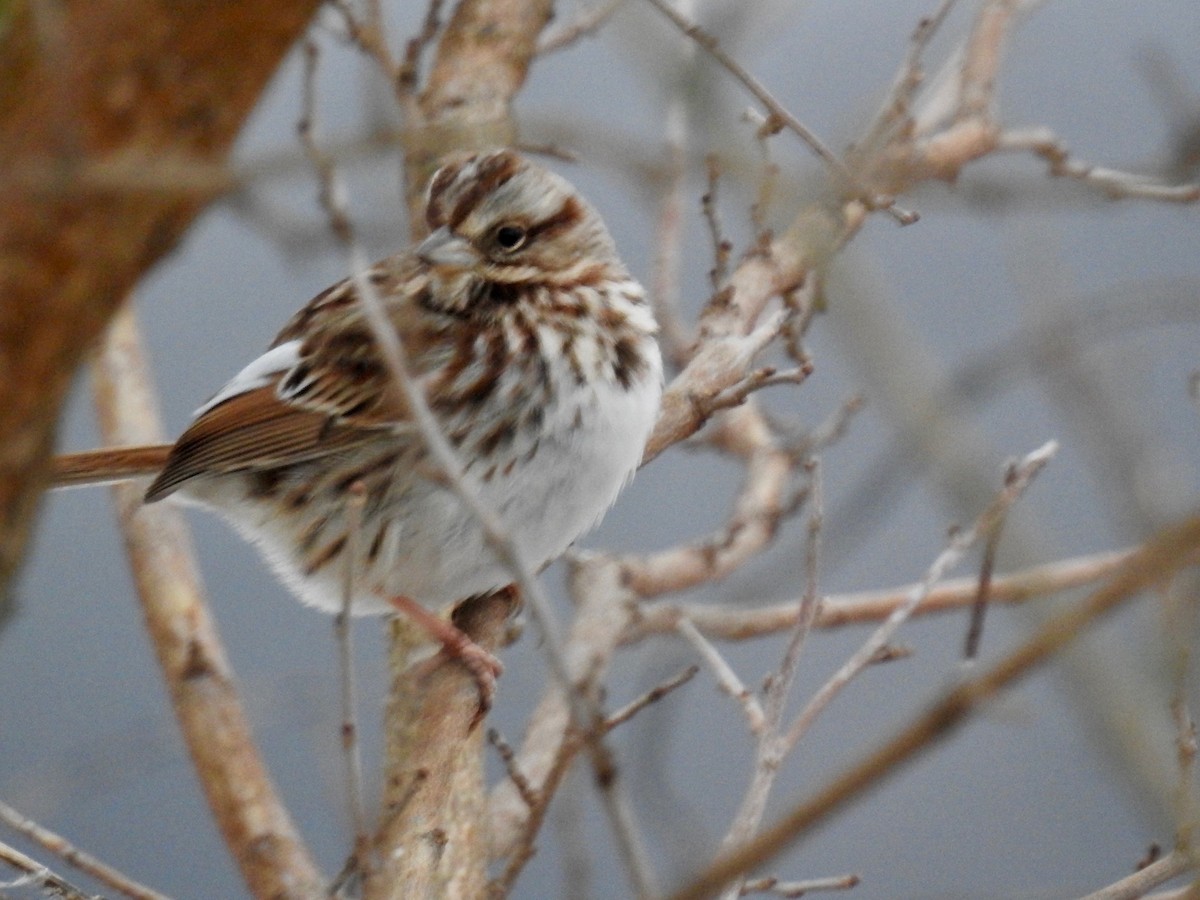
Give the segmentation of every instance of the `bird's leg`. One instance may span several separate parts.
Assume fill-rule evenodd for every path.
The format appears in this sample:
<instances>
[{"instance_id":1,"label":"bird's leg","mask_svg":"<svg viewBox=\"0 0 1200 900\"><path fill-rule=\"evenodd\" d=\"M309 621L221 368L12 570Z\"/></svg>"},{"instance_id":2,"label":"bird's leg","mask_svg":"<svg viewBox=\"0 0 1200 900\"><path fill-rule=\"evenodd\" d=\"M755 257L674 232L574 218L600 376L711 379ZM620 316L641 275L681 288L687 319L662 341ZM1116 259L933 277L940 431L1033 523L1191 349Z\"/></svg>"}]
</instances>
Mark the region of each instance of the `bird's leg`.
<instances>
[{"instance_id":1,"label":"bird's leg","mask_svg":"<svg viewBox=\"0 0 1200 900\"><path fill-rule=\"evenodd\" d=\"M476 642L458 627L405 596L396 596L389 599L395 609L413 621L442 646L442 652L446 657L462 664L475 680L480 703L470 725L471 730L480 722L491 707L495 691L496 680L503 670L503 665L497 657Z\"/></svg>"}]
</instances>

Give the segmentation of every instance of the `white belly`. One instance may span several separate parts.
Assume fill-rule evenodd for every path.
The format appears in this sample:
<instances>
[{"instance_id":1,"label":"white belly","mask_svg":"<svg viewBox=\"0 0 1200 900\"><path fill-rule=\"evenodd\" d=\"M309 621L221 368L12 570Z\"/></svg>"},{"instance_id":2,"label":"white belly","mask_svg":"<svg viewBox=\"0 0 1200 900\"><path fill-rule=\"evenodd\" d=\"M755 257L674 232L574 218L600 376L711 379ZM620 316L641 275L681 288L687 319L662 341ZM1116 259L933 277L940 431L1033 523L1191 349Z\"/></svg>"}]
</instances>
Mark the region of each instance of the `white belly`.
<instances>
[{"instance_id":1,"label":"white belly","mask_svg":"<svg viewBox=\"0 0 1200 900\"><path fill-rule=\"evenodd\" d=\"M525 565L534 572L563 553L573 541L596 525L635 472L656 419L661 392L661 369L655 352L654 367L629 391L607 381L567 393L568 399L548 411L533 456L526 459L530 446L515 445L487 480L483 465L468 465L466 481L515 541ZM358 540L353 579L353 610L357 615L392 611L388 598L402 594L433 610L511 584L515 576L495 556L474 518L451 491L429 479L405 473L404 502L394 507L392 524L370 564L364 559L371 532L365 530ZM301 523L278 516L272 506L246 503L244 485L237 479L223 478L188 486L184 493L221 513L261 548L277 572L305 602L329 611L341 609L348 560L342 559L311 575L304 572L304 558L296 551ZM505 475L508 459L517 460Z\"/></svg>"}]
</instances>

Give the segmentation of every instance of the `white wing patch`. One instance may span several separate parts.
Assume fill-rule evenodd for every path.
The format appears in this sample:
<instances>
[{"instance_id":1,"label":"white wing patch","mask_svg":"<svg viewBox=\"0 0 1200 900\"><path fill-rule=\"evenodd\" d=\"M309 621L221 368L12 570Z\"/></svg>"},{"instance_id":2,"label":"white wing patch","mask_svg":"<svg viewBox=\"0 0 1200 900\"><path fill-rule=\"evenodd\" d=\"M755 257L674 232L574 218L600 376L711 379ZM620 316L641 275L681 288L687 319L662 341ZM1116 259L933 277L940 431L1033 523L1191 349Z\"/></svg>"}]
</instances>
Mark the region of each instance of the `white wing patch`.
<instances>
[{"instance_id":1,"label":"white wing patch","mask_svg":"<svg viewBox=\"0 0 1200 900\"><path fill-rule=\"evenodd\" d=\"M193 414L197 418L224 402L239 395L269 384L275 376L291 369L298 363L301 341L297 339L282 344L269 350L252 361Z\"/></svg>"}]
</instances>

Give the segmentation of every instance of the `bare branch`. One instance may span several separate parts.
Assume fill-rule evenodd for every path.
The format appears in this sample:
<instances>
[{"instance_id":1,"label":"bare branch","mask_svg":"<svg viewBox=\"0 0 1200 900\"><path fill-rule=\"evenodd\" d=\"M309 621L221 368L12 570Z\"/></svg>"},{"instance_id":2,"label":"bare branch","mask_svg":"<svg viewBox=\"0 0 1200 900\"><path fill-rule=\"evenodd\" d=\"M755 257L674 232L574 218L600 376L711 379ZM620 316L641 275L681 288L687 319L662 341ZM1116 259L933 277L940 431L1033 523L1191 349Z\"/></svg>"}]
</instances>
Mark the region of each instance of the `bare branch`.
<instances>
[{"instance_id":1,"label":"bare branch","mask_svg":"<svg viewBox=\"0 0 1200 900\"><path fill-rule=\"evenodd\" d=\"M495 728L490 728L487 733L487 739L490 745L494 747L503 762L508 776L529 808L533 809L540 801L538 795L518 767L514 750Z\"/></svg>"},{"instance_id":2,"label":"bare branch","mask_svg":"<svg viewBox=\"0 0 1200 900\"><path fill-rule=\"evenodd\" d=\"M502 836L508 841L503 848L503 854L493 851L493 857L505 856L507 860L503 870L488 886L488 897L507 897L512 887L535 851L535 843L549 809L551 800L566 774L569 766L581 746L578 733L564 731L555 736L561 739L555 747L553 760L545 770L537 772L540 778L536 789L523 772L515 755L504 760L509 776L504 784L512 789L523 807L520 814L507 820L513 826L512 833ZM494 846L502 839L496 830L495 802L493 801L492 827L489 831Z\"/></svg>"},{"instance_id":3,"label":"bare branch","mask_svg":"<svg viewBox=\"0 0 1200 900\"><path fill-rule=\"evenodd\" d=\"M627 722L640 712L649 706L660 701L671 693L691 680L700 671L698 666L688 666L677 674L663 681L632 701L610 714L603 724L603 728L607 732Z\"/></svg>"},{"instance_id":4,"label":"bare branch","mask_svg":"<svg viewBox=\"0 0 1200 900\"><path fill-rule=\"evenodd\" d=\"M425 17L420 32L408 41L406 45L404 58L396 75L396 85L399 100L409 119L413 118L418 110L416 93L419 87L420 73L424 55L440 29L443 0L429 0Z\"/></svg>"},{"instance_id":5,"label":"bare branch","mask_svg":"<svg viewBox=\"0 0 1200 900\"><path fill-rule=\"evenodd\" d=\"M138 483L114 485L113 493L143 612L176 715L213 815L252 892L257 896L319 896L324 890L322 879L277 795L257 750L217 630L205 604L186 529L179 512L168 505L144 507ZM94 367L95 399L102 432L111 444L155 443L161 439L148 368L132 311L126 306L115 320Z\"/></svg>"},{"instance_id":6,"label":"bare branch","mask_svg":"<svg viewBox=\"0 0 1200 900\"><path fill-rule=\"evenodd\" d=\"M1011 152L1029 152L1045 161L1049 172L1052 176L1072 179L1097 188L1111 199L1140 199L1185 204L1200 202L1200 184L1190 183L1171 185L1153 177L1086 163L1072 158L1065 144L1049 128L1031 128L1005 131L996 136L995 150Z\"/></svg>"},{"instance_id":7,"label":"bare branch","mask_svg":"<svg viewBox=\"0 0 1200 900\"><path fill-rule=\"evenodd\" d=\"M341 740L345 766L344 783L354 837L349 867L361 875L369 872L372 866L367 814L363 791L363 773L357 714L357 689L353 659L353 634L351 620L354 572L353 561L357 559L366 494L364 485L359 481L349 487L346 498L348 539L343 577L342 604L334 619L334 630L337 649L341 712Z\"/></svg>"},{"instance_id":8,"label":"bare branch","mask_svg":"<svg viewBox=\"0 0 1200 900\"><path fill-rule=\"evenodd\" d=\"M691 130L689 102L682 90L677 90L668 99L665 117L666 171L659 206L656 248L649 294L660 326L660 346L666 358L681 369L694 351L694 336L690 327L683 321L680 308L680 284L684 227L684 190L687 174L687 144Z\"/></svg>"},{"instance_id":9,"label":"bare branch","mask_svg":"<svg viewBox=\"0 0 1200 900\"><path fill-rule=\"evenodd\" d=\"M782 763L790 747L780 740L784 712L804 645L810 631L819 602L818 585L818 562L824 513L819 462L814 459L809 462L812 499L809 523L805 545L805 591L797 618L778 668L768 676L765 691L763 727L756 733L757 739L754 764L750 782L732 822L720 845L722 850L739 846L751 838L761 823L769 797ZM722 900L735 900L746 891L742 879L734 879L722 892Z\"/></svg>"},{"instance_id":10,"label":"bare branch","mask_svg":"<svg viewBox=\"0 0 1200 900\"><path fill-rule=\"evenodd\" d=\"M1085 896L1080 900L1136 900L1146 896L1147 892L1196 867L1186 854L1177 850L1163 858L1108 886Z\"/></svg>"},{"instance_id":11,"label":"bare branch","mask_svg":"<svg viewBox=\"0 0 1200 900\"><path fill-rule=\"evenodd\" d=\"M764 711L755 694L747 688L718 650L701 634L689 620L683 618L677 623L676 630L681 636L690 643L712 672L720 689L738 703L746 718L748 726L752 734L760 734L765 724Z\"/></svg>"},{"instance_id":12,"label":"bare branch","mask_svg":"<svg viewBox=\"0 0 1200 900\"><path fill-rule=\"evenodd\" d=\"M717 40L684 15L666 0L648 0L651 4L687 36L708 53L751 93L770 113L770 125L774 128L787 128L797 135L826 165L844 189L852 192L872 209L887 209L902 225L917 220L910 214L892 208L892 198L871 195L847 167L817 136L784 107L760 81L721 48Z\"/></svg>"},{"instance_id":13,"label":"bare branch","mask_svg":"<svg viewBox=\"0 0 1200 900\"><path fill-rule=\"evenodd\" d=\"M714 262L709 278L715 292L723 288L728 276L728 266L732 245L724 235L717 200L720 170L715 156L710 155L707 160L707 171L708 187L701 199L702 212L710 237Z\"/></svg>"},{"instance_id":14,"label":"bare branch","mask_svg":"<svg viewBox=\"0 0 1200 900\"><path fill-rule=\"evenodd\" d=\"M944 0L936 13L919 27L911 44L909 56L869 134L856 150L851 166L868 182L891 194L900 194L923 179L932 178L954 181L968 164L999 152L1030 152L1046 161L1051 175L1074 179L1096 188L1112 199L1138 198L1177 203L1193 203L1200 200L1200 184L1169 185L1156 178L1073 161L1065 146L1049 128L1003 129L996 120L996 92L1005 45L1022 12L1034 4L1027 0L988 0L982 6L962 47L952 55L918 102L916 96L924 78L919 61L934 30L941 24L951 5Z\"/></svg>"},{"instance_id":15,"label":"bare branch","mask_svg":"<svg viewBox=\"0 0 1200 900\"><path fill-rule=\"evenodd\" d=\"M526 775L511 748L497 736L489 735L505 763L509 778L504 784L512 793L499 788L493 803L494 808L492 838L498 844L503 840L506 844L496 848L494 855L508 857L504 870L488 887L490 897L505 897L534 852L534 844L555 793L567 773L570 762L592 740L568 724L565 707L561 706L540 721L551 726L542 733L551 746L536 748L553 754L548 766L543 766L545 758L534 752L527 739L526 758L533 756L538 787ZM647 706L658 701L694 677L697 668L689 667L615 712L596 726L606 733L627 721ZM512 809L503 809L503 802L515 798L524 803L523 815L513 815ZM500 821L511 827L516 834L502 835L495 828ZM560 724L564 726L562 732L554 729ZM549 708L544 700L541 710ZM535 713L534 721L539 722L539 715ZM503 810L501 817L494 814Z\"/></svg>"},{"instance_id":16,"label":"bare branch","mask_svg":"<svg viewBox=\"0 0 1200 900\"><path fill-rule=\"evenodd\" d=\"M1200 518L1193 518L1158 532L1108 583L1073 608L1048 620L1031 638L986 671L959 684L875 752L833 781L810 800L795 807L746 845L721 859L687 886L671 896L671 900L697 900L710 895L739 874L767 862L812 827L934 743L947 739L984 703L1059 652L1094 621L1147 588L1166 581L1190 561L1200 546Z\"/></svg>"},{"instance_id":17,"label":"bare branch","mask_svg":"<svg viewBox=\"0 0 1200 900\"><path fill-rule=\"evenodd\" d=\"M784 753L796 744L827 705L860 672L869 664L947 571L957 563L971 546L993 532L1006 515L1008 510L1057 451L1057 444L1051 441L1026 456L1012 468L999 495L970 528L955 534L947 547L928 569L924 578L900 606L896 607L884 622L835 674L820 688L794 721L782 739Z\"/></svg>"},{"instance_id":18,"label":"bare branch","mask_svg":"<svg viewBox=\"0 0 1200 900\"><path fill-rule=\"evenodd\" d=\"M101 900L101 898L91 897L60 876L27 855L0 841L0 860L25 874L18 879L8 882L0 882L0 889L8 889L22 887L32 884L38 886L47 892L67 900Z\"/></svg>"},{"instance_id":19,"label":"bare branch","mask_svg":"<svg viewBox=\"0 0 1200 900\"><path fill-rule=\"evenodd\" d=\"M386 31L379 0L363 0L361 13L353 0L335 0L330 6L340 13L349 39L364 53L373 60L383 74L393 81L399 81L402 73L401 65L395 59L388 44Z\"/></svg>"},{"instance_id":20,"label":"bare branch","mask_svg":"<svg viewBox=\"0 0 1200 900\"><path fill-rule=\"evenodd\" d=\"M134 900L169 900L166 896L133 880L123 873L73 845L63 837L33 821L5 803L0 802L0 819L8 826L29 838L70 865L89 875L114 890Z\"/></svg>"},{"instance_id":21,"label":"bare branch","mask_svg":"<svg viewBox=\"0 0 1200 900\"><path fill-rule=\"evenodd\" d=\"M623 639L625 643L644 639L650 635L674 631L680 618L688 618L702 634L711 638L729 640L746 640L792 628L799 613L799 600L788 603L750 609L714 604L661 602L644 607ZM989 602L1017 604L1102 580L1121 568L1137 550L1131 549L1062 560L992 579ZM813 626L820 630L884 620L910 596L915 585L850 594L825 596ZM946 580L933 588L914 611L913 616L950 612L971 606L978 592L978 577Z\"/></svg>"},{"instance_id":22,"label":"bare branch","mask_svg":"<svg viewBox=\"0 0 1200 900\"><path fill-rule=\"evenodd\" d=\"M537 55L547 55L564 49L584 37L591 36L605 24L626 0L594 0L570 20L542 34L537 45Z\"/></svg>"},{"instance_id":23,"label":"bare branch","mask_svg":"<svg viewBox=\"0 0 1200 900\"><path fill-rule=\"evenodd\" d=\"M998 519L994 528L984 536L984 550L978 580L978 591L971 608L971 614L964 644L964 659L969 660L976 659L982 638L984 622L989 601L997 551L1006 518L1003 514ZM1015 471L1010 468L1010 477Z\"/></svg>"},{"instance_id":24,"label":"bare branch","mask_svg":"<svg viewBox=\"0 0 1200 900\"><path fill-rule=\"evenodd\" d=\"M744 260L732 274L726 287L713 298L702 316L699 349L664 393L660 417L643 457L647 463L671 445L697 432L707 421L706 404L742 379L752 358L769 339L770 329L755 329L755 323L771 299L797 289L811 270L821 265L860 228L867 210L859 204L849 203L835 213L816 205L801 212L784 234ZM772 324L777 332L782 319ZM757 340L747 338L757 333Z\"/></svg>"},{"instance_id":25,"label":"bare branch","mask_svg":"<svg viewBox=\"0 0 1200 900\"><path fill-rule=\"evenodd\" d=\"M847 875L809 879L798 881L785 881L771 877L747 880L741 890L741 896L747 896L758 893L764 893L785 898L799 898L815 892L849 890L859 885L861 878L856 873Z\"/></svg>"}]
</instances>

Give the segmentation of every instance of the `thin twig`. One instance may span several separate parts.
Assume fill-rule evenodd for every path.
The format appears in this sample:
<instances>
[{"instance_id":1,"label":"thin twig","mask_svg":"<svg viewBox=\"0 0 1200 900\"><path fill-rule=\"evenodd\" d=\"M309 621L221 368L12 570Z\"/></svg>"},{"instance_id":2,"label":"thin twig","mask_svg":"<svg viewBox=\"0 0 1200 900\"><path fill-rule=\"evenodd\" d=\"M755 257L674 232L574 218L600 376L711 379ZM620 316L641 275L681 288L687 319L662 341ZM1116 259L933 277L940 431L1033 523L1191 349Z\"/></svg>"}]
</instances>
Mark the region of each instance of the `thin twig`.
<instances>
[{"instance_id":1,"label":"thin twig","mask_svg":"<svg viewBox=\"0 0 1200 900\"><path fill-rule=\"evenodd\" d=\"M102 900L102 898L89 895L35 860L14 848L0 841L0 861L26 874L10 882L0 882L0 890L22 887L29 884L36 885L49 894L68 900Z\"/></svg>"},{"instance_id":2,"label":"thin twig","mask_svg":"<svg viewBox=\"0 0 1200 900\"><path fill-rule=\"evenodd\" d=\"M692 665L656 685L624 706L612 712L604 723L604 730L608 732L632 719L636 715L649 706L660 701L671 693L691 680L699 672L699 667Z\"/></svg>"},{"instance_id":3,"label":"thin twig","mask_svg":"<svg viewBox=\"0 0 1200 900\"><path fill-rule=\"evenodd\" d=\"M569 727L556 751L556 755L536 789L522 774L523 785L517 786L517 782L511 780L526 807L526 814L519 833L508 848L508 859L503 871L488 884L488 897L493 898L507 897L520 874L535 852L535 841L550 806L550 799L554 796L572 761L582 744L578 731ZM515 758L512 763L513 770L521 771Z\"/></svg>"},{"instance_id":4,"label":"thin twig","mask_svg":"<svg viewBox=\"0 0 1200 900\"><path fill-rule=\"evenodd\" d=\"M441 10L444 0L429 0L421 30L407 42L403 61L400 65L396 75L396 86L402 106L409 107L415 103L415 95L419 85L420 70L425 52L436 36L441 26Z\"/></svg>"},{"instance_id":5,"label":"thin twig","mask_svg":"<svg viewBox=\"0 0 1200 900\"><path fill-rule=\"evenodd\" d=\"M522 798L531 809L540 802L539 796L522 772L517 764L515 751L497 730L493 728L489 728L486 735L489 743L496 751L504 765L506 772Z\"/></svg>"},{"instance_id":6,"label":"thin twig","mask_svg":"<svg viewBox=\"0 0 1200 900\"><path fill-rule=\"evenodd\" d=\"M746 896L756 893L768 893L778 897L789 898L799 898L814 892L847 890L857 887L862 878L856 874L846 875L808 879L797 881L784 881L773 877L759 878L748 880L744 883L741 893Z\"/></svg>"},{"instance_id":7,"label":"thin twig","mask_svg":"<svg viewBox=\"0 0 1200 900\"><path fill-rule=\"evenodd\" d=\"M1086 163L1072 158L1064 142L1048 128L1031 128L1006 131L998 136L995 149L999 151L1019 151L1030 152L1045 161L1051 176L1070 178L1098 188L1111 199L1146 199L1155 201L1188 204L1200 202L1200 183L1168 184L1154 177Z\"/></svg>"},{"instance_id":8,"label":"thin twig","mask_svg":"<svg viewBox=\"0 0 1200 900\"><path fill-rule=\"evenodd\" d=\"M352 858L359 873L366 874L371 867L370 842L364 796L361 751L357 721L357 693L353 651L352 606L354 595L355 568L358 560L363 510L366 502L366 490L362 481L356 481L348 490L345 503L348 534L343 575L342 606L333 619L338 656L341 714L341 748L345 765L345 788L353 836Z\"/></svg>"},{"instance_id":9,"label":"thin twig","mask_svg":"<svg viewBox=\"0 0 1200 900\"><path fill-rule=\"evenodd\" d=\"M898 130L906 126L912 119L912 101L925 78L922 59L929 44L958 0L940 0L939 6L932 15L921 19L910 38L909 48L904 64L900 68L881 108L863 143L869 146L878 146L884 141L894 139Z\"/></svg>"},{"instance_id":10,"label":"thin twig","mask_svg":"<svg viewBox=\"0 0 1200 900\"><path fill-rule=\"evenodd\" d=\"M873 209L885 209L902 225L916 220L903 211L893 207L891 198L877 196L870 192L816 134L809 129L784 107L760 81L721 48L717 40L693 21L684 15L667 0L647 0L688 37L708 53L750 92L769 112L775 123L792 131L817 155L846 187Z\"/></svg>"},{"instance_id":11,"label":"thin twig","mask_svg":"<svg viewBox=\"0 0 1200 900\"><path fill-rule=\"evenodd\" d=\"M363 0L364 12L360 15L351 0L334 0L331 6L341 14L349 39L355 43L361 51L371 58L384 74L391 80L396 81L401 67L396 61L387 42L387 30L379 0Z\"/></svg>"},{"instance_id":12,"label":"thin twig","mask_svg":"<svg viewBox=\"0 0 1200 900\"><path fill-rule=\"evenodd\" d=\"M766 367L746 373L741 380L709 398L697 398L696 407L707 418L717 412L739 406L752 394L767 387L782 385L800 385L814 372L814 364L809 361L800 366L780 371L773 367Z\"/></svg>"},{"instance_id":13,"label":"thin twig","mask_svg":"<svg viewBox=\"0 0 1200 900\"><path fill-rule=\"evenodd\" d=\"M748 689L722 655L695 627L691 621L681 617L676 626L677 632L690 643L712 672L721 691L734 699L742 710L751 733L758 734L763 730L765 717L763 709L758 699L752 691Z\"/></svg>"},{"instance_id":14,"label":"thin twig","mask_svg":"<svg viewBox=\"0 0 1200 900\"><path fill-rule=\"evenodd\" d=\"M815 426L797 435L795 439L787 441L787 446L798 460L822 451L844 438L854 418L865 406L865 397L857 392L850 395L822 421Z\"/></svg>"},{"instance_id":15,"label":"thin twig","mask_svg":"<svg viewBox=\"0 0 1200 900\"><path fill-rule=\"evenodd\" d=\"M1131 557L1113 579L1076 606L1050 619L1030 638L988 670L963 681L873 753L828 784L812 798L797 805L743 847L725 856L672 896L669 900L699 900L712 894L737 875L763 865L797 840L799 836L929 747L951 736L971 715L995 695L1053 657L1076 638L1090 624L1139 593L1174 576L1200 550L1200 517L1194 517L1157 533Z\"/></svg>"},{"instance_id":16,"label":"thin twig","mask_svg":"<svg viewBox=\"0 0 1200 900\"><path fill-rule=\"evenodd\" d=\"M714 291L722 291L728 276L728 267L732 244L724 235L717 198L720 175L720 170L717 157L711 154L706 159L707 177L707 189L701 199L702 212L712 246L713 266L709 273L709 279Z\"/></svg>"},{"instance_id":17,"label":"thin twig","mask_svg":"<svg viewBox=\"0 0 1200 900\"><path fill-rule=\"evenodd\" d=\"M969 623L964 643L964 658L969 661L976 659L982 638L984 623L989 600L997 552L1006 517L1002 515L997 521L996 525L985 537L983 554L978 581L978 589L976 597L972 604Z\"/></svg>"},{"instance_id":18,"label":"thin twig","mask_svg":"<svg viewBox=\"0 0 1200 900\"><path fill-rule=\"evenodd\" d=\"M761 247L768 246L772 235L767 223L767 218L770 207L775 198L780 168L772 159L770 145L771 132L768 121L755 110L747 110L755 115L756 123L756 140L761 156L760 174L757 182L755 196L749 210L749 217L754 236L754 245Z\"/></svg>"},{"instance_id":19,"label":"thin twig","mask_svg":"<svg viewBox=\"0 0 1200 900\"><path fill-rule=\"evenodd\" d=\"M765 714L763 728L758 731L752 777L732 822L720 845L722 851L744 844L760 826L771 790L789 749L780 739L784 712L795 678L803 648L819 605L818 580L821 530L823 526L824 511L819 462L814 458L808 462L810 489L810 514L805 543L805 591L797 618L778 668L768 677L763 707ZM722 890L722 900L735 900L745 892L742 879L735 879Z\"/></svg>"},{"instance_id":20,"label":"thin twig","mask_svg":"<svg viewBox=\"0 0 1200 900\"><path fill-rule=\"evenodd\" d=\"M1085 896L1080 900L1136 900L1145 896L1147 892L1194 868L1194 864L1185 853L1176 850L1165 857L1142 868L1127 877Z\"/></svg>"},{"instance_id":21,"label":"thin twig","mask_svg":"<svg viewBox=\"0 0 1200 900\"><path fill-rule=\"evenodd\" d=\"M1190 687L1193 681L1193 650L1191 637L1196 625L1195 595L1200 582L1194 575L1179 580L1162 591L1162 618L1163 640L1171 688L1171 713L1175 728L1176 759L1178 770L1173 804L1176 824L1175 849L1195 862L1200 849L1197 844L1200 809L1196 786L1197 731L1191 708Z\"/></svg>"},{"instance_id":22,"label":"thin twig","mask_svg":"<svg viewBox=\"0 0 1200 900\"><path fill-rule=\"evenodd\" d=\"M666 170L659 208L650 294L660 329L660 346L669 360L681 369L686 364L694 347L695 338L681 315L680 288L684 226L684 191L687 173L688 149L691 128L689 100L682 89L685 79L677 79L678 89L668 99L665 114ZM679 66L687 66L694 55L694 47L690 46Z\"/></svg>"},{"instance_id":23,"label":"thin twig","mask_svg":"<svg viewBox=\"0 0 1200 900\"><path fill-rule=\"evenodd\" d=\"M879 650L889 642L894 634L926 597L945 572L958 563L970 547L992 531L1008 510L1057 451L1057 442L1051 441L1024 457L1011 471L1002 490L971 527L957 533L928 569L924 578L852 656L816 693L794 721L782 740L785 751L793 747L837 694L869 664Z\"/></svg>"},{"instance_id":24,"label":"thin twig","mask_svg":"<svg viewBox=\"0 0 1200 900\"><path fill-rule=\"evenodd\" d=\"M580 685L593 685L601 678L617 644L617 638L632 614L632 597L622 583L618 566L603 558L577 554L570 559L568 582L575 608L566 642L571 651L568 659L573 680ZM546 800L553 795L574 755L584 747L566 694L552 681L529 719L519 756L521 772ZM509 779L504 781L492 792L490 831L492 859L509 859L504 875L510 885L525 862L515 857L526 856L546 811L542 809L529 810Z\"/></svg>"},{"instance_id":25,"label":"thin twig","mask_svg":"<svg viewBox=\"0 0 1200 900\"><path fill-rule=\"evenodd\" d=\"M1176 695L1172 701L1172 716L1176 724L1176 752L1179 768L1176 808L1177 829L1176 844L1190 854L1195 854L1195 832L1197 825L1195 814L1197 806L1195 799L1195 774L1197 751L1197 728L1187 701L1184 686L1176 685Z\"/></svg>"},{"instance_id":26,"label":"thin twig","mask_svg":"<svg viewBox=\"0 0 1200 900\"><path fill-rule=\"evenodd\" d=\"M547 55L565 49L580 39L593 34L606 23L626 0L603 0L603 2L594 2L585 8L572 19L553 29L545 32L539 37L537 48L538 55Z\"/></svg>"},{"instance_id":27,"label":"thin twig","mask_svg":"<svg viewBox=\"0 0 1200 900\"><path fill-rule=\"evenodd\" d=\"M799 665L800 656L820 606L819 583L819 562L821 547L821 535L824 519L824 505L820 461L814 457L808 464L809 486L809 516L804 549L804 563L805 591L801 598L796 624L790 636L784 656L767 692L767 707L773 728L777 728Z\"/></svg>"},{"instance_id":28,"label":"thin twig","mask_svg":"<svg viewBox=\"0 0 1200 900\"><path fill-rule=\"evenodd\" d=\"M77 848L63 837L28 818L6 803L0 801L0 819L8 826L34 841L69 865L85 873L111 888L135 900L168 900L167 896L139 883L93 856Z\"/></svg>"}]
</instances>

